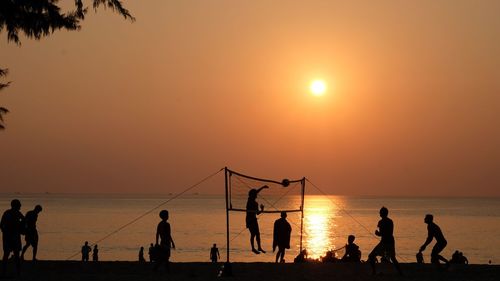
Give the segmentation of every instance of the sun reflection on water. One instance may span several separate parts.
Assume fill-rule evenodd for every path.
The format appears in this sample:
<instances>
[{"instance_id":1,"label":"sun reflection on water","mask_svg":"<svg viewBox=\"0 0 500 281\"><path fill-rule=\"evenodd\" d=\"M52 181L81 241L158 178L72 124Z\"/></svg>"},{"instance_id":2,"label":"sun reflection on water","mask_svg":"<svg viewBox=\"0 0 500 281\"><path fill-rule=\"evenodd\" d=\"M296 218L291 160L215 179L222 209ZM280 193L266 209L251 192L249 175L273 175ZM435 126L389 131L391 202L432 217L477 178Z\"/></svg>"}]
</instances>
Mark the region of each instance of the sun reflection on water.
<instances>
[{"instance_id":1,"label":"sun reflection on water","mask_svg":"<svg viewBox=\"0 0 500 281\"><path fill-rule=\"evenodd\" d=\"M307 198L304 216L304 248L307 249L309 258L317 259L318 258L325 255L326 251L336 248L335 241L335 235L337 211L336 207L332 203L329 199L321 196L312 196ZM336 198L332 200L341 200Z\"/></svg>"}]
</instances>

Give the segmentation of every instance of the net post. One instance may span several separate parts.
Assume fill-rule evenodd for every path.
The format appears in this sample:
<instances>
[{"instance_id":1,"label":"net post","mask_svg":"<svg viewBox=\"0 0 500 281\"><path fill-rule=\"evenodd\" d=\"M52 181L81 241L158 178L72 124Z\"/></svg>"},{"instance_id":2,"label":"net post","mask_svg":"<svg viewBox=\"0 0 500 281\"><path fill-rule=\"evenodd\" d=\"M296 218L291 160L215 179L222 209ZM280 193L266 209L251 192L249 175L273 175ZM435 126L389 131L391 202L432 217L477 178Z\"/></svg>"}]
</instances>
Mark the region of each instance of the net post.
<instances>
[{"instance_id":1,"label":"net post","mask_svg":"<svg viewBox=\"0 0 500 281\"><path fill-rule=\"evenodd\" d=\"M229 258L230 250L230 243L229 234L230 236L229 229L229 206L228 187L228 171L227 167L224 168L225 174L225 193L226 213L226 244L227 244L226 248L227 254L226 252L227 259L227 263L231 262L230 261L230 256Z\"/></svg>"},{"instance_id":2,"label":"net post","mask_svg":"<svg viewBox=\"0 0 500 281\"><path fill-rule=\"evenodd\" d=\"M305 189L305 179L304 177L301 181L302 188L301 201L301 217L300 242L300 252L302 252L303 248L303 227L304 211L304 207Z\"/></svg>"}]
</instances>

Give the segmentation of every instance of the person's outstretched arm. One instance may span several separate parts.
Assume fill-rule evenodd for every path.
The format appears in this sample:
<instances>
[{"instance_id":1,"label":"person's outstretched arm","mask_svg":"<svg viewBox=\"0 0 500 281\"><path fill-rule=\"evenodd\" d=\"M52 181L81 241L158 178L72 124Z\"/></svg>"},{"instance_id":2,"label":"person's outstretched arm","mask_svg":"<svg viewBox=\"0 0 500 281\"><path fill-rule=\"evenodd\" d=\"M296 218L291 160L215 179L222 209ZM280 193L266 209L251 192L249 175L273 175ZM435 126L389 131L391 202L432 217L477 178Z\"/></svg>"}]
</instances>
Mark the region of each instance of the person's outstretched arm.
<instances>
[{"instance_id":1,"label":"person's outstretched arm","mask_svg":"<svg viewBox=\"0 0 500 281\"><path fill-rule=\"evenodd\" d=\"M175 244L172 237L170 237L172 248L175 249Z\"/></svg>"},{"instance_id":2,"label":"person's outstretched arm","mask_svg":"<svg viewBox=\"0 0 500 281\"><path fill-rule=\"evenodd\" d=\"M426 240L422 246L421 246L419 251L422 252L423 252L428 244L430 244L433 238L433 234L430 229L429 227L428 232L428 236Z\"/></svg>"},{"instance_id":3,"label":"person's outstretched arm","mask_svg":"<svg viewBox=\"0 0 500 281\"><path fill-rule=\"evenodd\" d=\"M269 188L267 185L265 185L263 186L258 189L257 188L257 192L258 194L261 190Z\"/></svg>"}]
</instances>

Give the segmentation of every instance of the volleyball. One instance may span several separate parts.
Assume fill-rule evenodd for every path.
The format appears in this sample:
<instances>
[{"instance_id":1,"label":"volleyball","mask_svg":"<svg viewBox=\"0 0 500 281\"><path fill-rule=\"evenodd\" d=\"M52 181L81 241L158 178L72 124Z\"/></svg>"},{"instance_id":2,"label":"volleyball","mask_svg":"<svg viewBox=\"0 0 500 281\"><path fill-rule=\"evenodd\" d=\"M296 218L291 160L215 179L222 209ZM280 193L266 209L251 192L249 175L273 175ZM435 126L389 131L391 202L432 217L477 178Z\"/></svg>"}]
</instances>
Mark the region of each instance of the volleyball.
<instances>
[{"instance_id":1,"label":"volleyball","mask_svg":"<svg viewBox=\"0 0 500 281\"><path fill-rule=\"evenodd\" d=\"M290 183L291 182L287 179L283 179L281 185L282 183L283 187L288 187Z\"/></svg>"}]
</instances>

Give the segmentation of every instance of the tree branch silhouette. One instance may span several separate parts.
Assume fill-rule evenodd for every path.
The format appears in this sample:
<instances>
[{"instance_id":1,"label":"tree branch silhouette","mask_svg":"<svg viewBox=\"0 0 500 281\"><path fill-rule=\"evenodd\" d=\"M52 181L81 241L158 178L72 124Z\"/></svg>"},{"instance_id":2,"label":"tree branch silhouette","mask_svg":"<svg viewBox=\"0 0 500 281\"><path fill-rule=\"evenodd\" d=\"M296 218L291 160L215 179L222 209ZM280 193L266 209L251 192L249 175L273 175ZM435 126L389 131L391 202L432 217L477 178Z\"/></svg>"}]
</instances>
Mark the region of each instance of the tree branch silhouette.
<instances>
[{"instance_id":1,"label":"tree branch silhouette","mask_svg":"<svg viewBox=\"0 0 500 281\"><path fill-rule=\"evenodd\" d=\"M90 9L85 5L83 0L74 0L74 6L71 10L66 12L62 10L58 0L0 0L0 33L6 30L8 42L13 42L18 45L21 46L20 34L24 34L29 39L39 40L50 35L56 31L61 30L73 31L81 29L81 24ZM126 20L135 21L135 19L127 9L123 5L121 0L88 0L92 3L92 7L95 11L102 6L112 10L125 18ZM3 115L9 112L6 108L0 106L0 129L4 129ZM0 68L0 78L4 78L8 74L8 70ZM9 86L10 82L0 82L0 90Z\"/></svg>"}]
</instances>

